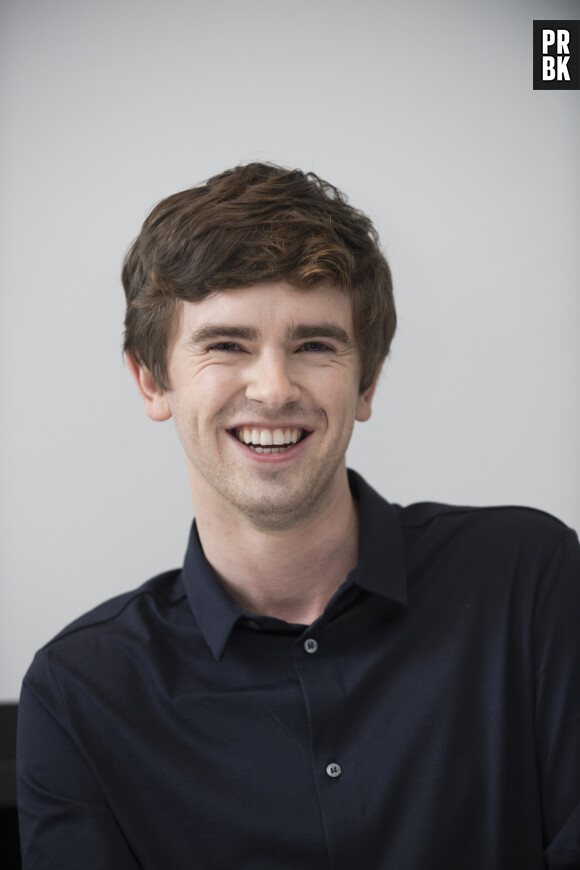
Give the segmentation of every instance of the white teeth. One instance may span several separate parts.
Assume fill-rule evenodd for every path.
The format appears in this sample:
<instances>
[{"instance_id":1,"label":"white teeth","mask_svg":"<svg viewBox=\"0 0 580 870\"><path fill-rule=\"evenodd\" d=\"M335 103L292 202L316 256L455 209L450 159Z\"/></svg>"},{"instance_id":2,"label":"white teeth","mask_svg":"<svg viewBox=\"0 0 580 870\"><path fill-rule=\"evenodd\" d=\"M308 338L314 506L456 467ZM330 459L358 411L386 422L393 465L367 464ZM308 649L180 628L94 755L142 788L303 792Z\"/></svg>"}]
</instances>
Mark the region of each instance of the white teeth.
<instances>
[{"instance_id":1,"label":"white teeth","mask_svg":"<svg viewBox=\"0 0 580 870\"><path fill-rule=\"evenodd\" d=\"M272 445L281 448L297 443L301 436L302 430L298 428L291 428L284 429L278 428L273 430L267 429L252 429L245 427L234 430L236 436L241 442L254 447L262 447L275 449Z\"/></svg>"}]
</instances>

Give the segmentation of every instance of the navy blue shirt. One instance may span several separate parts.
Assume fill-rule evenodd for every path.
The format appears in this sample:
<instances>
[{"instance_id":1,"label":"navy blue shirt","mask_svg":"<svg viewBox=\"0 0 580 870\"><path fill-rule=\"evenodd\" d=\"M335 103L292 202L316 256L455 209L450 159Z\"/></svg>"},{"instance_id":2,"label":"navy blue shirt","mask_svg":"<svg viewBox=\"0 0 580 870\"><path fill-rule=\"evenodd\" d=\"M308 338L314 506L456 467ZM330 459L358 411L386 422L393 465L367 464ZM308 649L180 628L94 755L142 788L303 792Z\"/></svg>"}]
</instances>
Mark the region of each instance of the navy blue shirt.
<instances>
[{"instance_id":1,"label":"navy blue shirt","mask_svg":"<svg viewBox=\"0 0 580 870\"><path fill-rule=\"evenodd\" d=\"M23 683L19 726L19 800L24 869L41 868L257 870L528 870L580 868L580 550L575 533L544 513L523 508L473 509L422 503L406 508L388 504L357 475L350 473L351 488L360 505L359 562L316 622L307 627L247 613L226 594L205 559L194 523L183 569L169 572L105 604L73 623L38 653Z\"/></svg>"}]
</instances>

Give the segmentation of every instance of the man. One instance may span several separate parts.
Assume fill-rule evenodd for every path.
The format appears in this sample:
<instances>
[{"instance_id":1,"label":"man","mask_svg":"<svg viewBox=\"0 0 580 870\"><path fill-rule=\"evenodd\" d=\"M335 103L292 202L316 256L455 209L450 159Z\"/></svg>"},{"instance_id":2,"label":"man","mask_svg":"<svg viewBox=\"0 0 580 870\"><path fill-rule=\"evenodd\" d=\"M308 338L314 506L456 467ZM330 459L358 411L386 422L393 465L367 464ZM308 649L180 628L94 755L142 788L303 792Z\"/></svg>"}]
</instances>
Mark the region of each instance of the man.
<instances>
[{"instance_id":1,"label":"man","mask_svg":"<svg viewBox=\"0 0 580 870\"><path fill-rule=\"evenodd\" d=\"M524 508L472 509L429 504L390 506L344 463L354 422L369 419L375 386L396 326L391 279L372 224L335 189L315 176L255 163L228 171L157 205L127 255L122 276L127 298L125 352L148 415L157 422L173 417L185 451L195 516L184 565L102 606L67 628L38 654L23 683L20 723L20 814L25 868L235 868L366 870L526 870L580 867L580 648L580 554L576 535L550 516Z\"/></svg>"}]
</instances>

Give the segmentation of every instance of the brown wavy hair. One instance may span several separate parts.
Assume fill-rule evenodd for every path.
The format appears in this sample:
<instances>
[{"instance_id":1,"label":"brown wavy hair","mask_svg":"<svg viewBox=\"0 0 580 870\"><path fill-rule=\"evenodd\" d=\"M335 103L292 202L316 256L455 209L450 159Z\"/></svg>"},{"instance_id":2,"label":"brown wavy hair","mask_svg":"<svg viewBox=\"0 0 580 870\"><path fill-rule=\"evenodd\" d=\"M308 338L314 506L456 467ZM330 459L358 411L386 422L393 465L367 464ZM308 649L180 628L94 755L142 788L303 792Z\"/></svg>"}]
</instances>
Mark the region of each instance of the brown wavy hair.
<instances>
[{"instance_id":1,"label":"brown wavy hair","mask_svg":"<svg viewBox=\"0 0 580 870\"><path fill-rule=\"evenodd\" d=\"M299 289L309 290L326 281L344 290L352 300L355 339L361 359L361 393L370 386L378 365L387 356L397 324L390 269L380 247L377 233L367 215L349 205L345 196L335 187L314 174L268 164L252 163L225 171L202 184L163 199L150 213L124 259L122 277L126 298L124 350L148 368L160 389L169 390L167 355L170 332L182 300L196 302L219 290L241 288L263 283L284 281Z\"/></svg>"}]
</instances>

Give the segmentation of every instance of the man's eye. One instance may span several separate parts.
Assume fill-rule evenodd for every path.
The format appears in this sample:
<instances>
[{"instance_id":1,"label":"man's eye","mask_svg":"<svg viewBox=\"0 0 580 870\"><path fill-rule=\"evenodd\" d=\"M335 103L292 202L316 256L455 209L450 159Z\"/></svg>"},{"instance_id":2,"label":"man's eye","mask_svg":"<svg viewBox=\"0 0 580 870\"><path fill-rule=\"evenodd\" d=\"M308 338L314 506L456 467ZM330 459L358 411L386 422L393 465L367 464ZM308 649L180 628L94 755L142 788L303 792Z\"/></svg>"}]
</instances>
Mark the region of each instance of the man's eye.
<instances>
[{"instance_id":1,"label":"man's eye","mask_svg":"<svg viewBox=\"0 0 580 870\"><path fill-rule=\"evenodd\" d=\"M310 341L305 343L301 346L301 350L309 352L321 352L330 351L331 349L329 346L321 342L315 341Z\"/></svg>"},{"instance_id":2,"label":"man's eye","mask_svg":"<svg viewBox=\"0 0 580 870\"><path fill-rule=\"evenodd\" d=\"M227 352L231 352L240 351L241 349L237 343L224 341L215 344L208 348L209 351Z\"/></svg>"}]
</instances>

